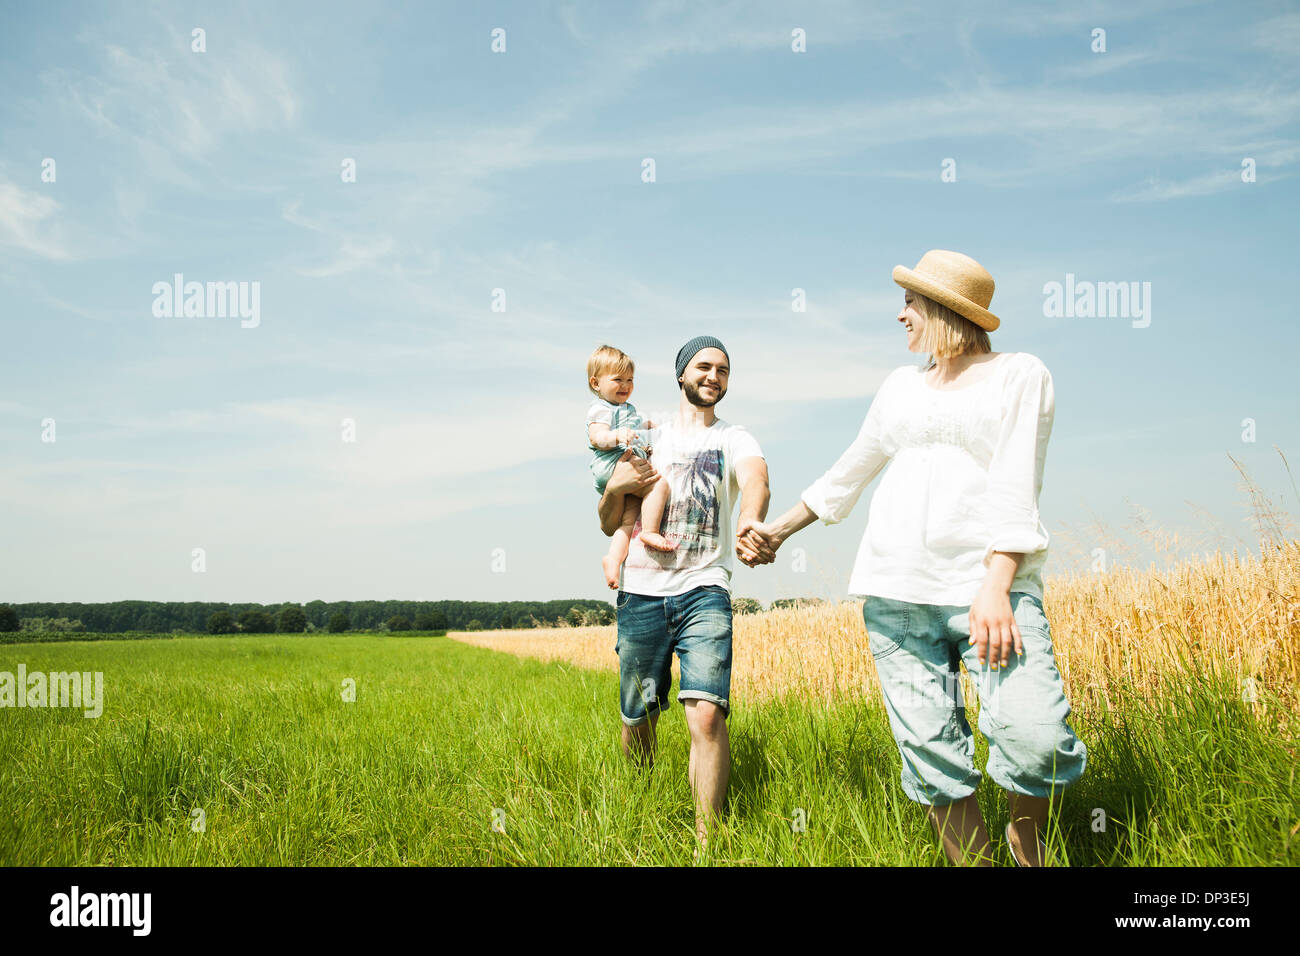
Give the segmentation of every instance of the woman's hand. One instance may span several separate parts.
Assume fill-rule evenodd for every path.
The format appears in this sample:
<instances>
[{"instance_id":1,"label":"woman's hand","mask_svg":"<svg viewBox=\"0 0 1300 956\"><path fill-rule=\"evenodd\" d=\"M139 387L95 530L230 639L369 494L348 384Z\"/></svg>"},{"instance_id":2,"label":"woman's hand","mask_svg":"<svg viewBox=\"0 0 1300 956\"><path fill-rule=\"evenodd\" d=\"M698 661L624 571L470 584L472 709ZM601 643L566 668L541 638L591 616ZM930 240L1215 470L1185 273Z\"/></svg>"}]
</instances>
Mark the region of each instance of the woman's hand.
<instances>
[{"instance_id":1,"label":"woman's hand","mask_svg":"<svg viewBox=\"0 0 1300 956\"><path fill-rule=\"evenodd\" d=\"M969 621L971 636L970 643L976 646L980 662L994 669L1008 665L1013 648L1017 656L1024 654L1021 636L1012 611L1009 593L1000 588L983 585L969 609Z\"/></svg>"},{"instance_id":2,"label":"woman's hand","mask_svg":"<svg viewBox=\"0 0 1300 956\"><path fill-rule=\"evenodd\" d=\"M747 566L774 563L777 549L789 537L817 520L817 515L801 501L776 519L766 522L760 522L751 515L747 516L742 513L738 523L736 553Z\"/></svg>"}]
</instances>

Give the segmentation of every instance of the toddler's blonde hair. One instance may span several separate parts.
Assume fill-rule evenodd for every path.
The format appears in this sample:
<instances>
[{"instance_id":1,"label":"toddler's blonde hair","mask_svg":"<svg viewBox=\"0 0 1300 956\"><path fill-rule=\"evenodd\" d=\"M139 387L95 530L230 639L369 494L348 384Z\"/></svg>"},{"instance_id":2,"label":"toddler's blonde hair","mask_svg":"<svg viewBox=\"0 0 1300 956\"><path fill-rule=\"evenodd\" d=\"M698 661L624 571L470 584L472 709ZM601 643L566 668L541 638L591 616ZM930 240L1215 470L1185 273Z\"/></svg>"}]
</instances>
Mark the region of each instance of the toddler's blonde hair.
<instances>
[{"instance_id":1,"label":"toddler's blonde hair","mask_svg":"<svg viewBox=\"0 0 1300 956\"><path fill-rule=\"evenodd\" d=\"M630 357L620 350L608 345L602 345L594 351L587 362L587 381L589 390L594 394L599 394L590 382L593 378L597 379L607 374L634 374L635 365Z\"/></svg>"}]
</instances>

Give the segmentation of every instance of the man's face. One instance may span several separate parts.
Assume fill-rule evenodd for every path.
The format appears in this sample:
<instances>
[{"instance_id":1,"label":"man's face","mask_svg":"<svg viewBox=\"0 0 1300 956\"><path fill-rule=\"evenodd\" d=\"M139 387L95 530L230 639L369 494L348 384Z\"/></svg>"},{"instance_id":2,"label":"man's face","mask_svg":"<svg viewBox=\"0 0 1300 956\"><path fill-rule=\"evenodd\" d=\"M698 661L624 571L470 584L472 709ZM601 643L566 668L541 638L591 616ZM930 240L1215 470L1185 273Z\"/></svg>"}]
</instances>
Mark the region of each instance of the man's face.
<instances>
[{"instance_id":1,"label":"man's face","mask_svg":"<svg viewBox=\"0 0 1300 956\"><path fill-rule=\"evenodd\" d=\"M689 402L696 407L709 407L717 404L726 395L729 372L729 367L726 354L719 349L711 347L702 350L695 355L685 369L682 376L683 389Z\"/></svg>"}]
</instances>

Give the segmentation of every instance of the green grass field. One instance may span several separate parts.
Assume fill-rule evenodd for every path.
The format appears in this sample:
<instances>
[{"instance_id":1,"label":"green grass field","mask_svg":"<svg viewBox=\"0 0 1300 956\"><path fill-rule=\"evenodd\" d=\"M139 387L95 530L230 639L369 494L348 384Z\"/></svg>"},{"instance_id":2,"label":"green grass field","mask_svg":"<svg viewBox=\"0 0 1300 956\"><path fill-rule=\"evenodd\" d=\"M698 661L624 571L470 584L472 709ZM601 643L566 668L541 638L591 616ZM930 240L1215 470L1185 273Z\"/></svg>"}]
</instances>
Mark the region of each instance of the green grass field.
<instances>
[{"instance_id":1,"label":"green grass field","mask_svg":"<svg viewBox=\"0 0 1300 956\"><path fill-rule=\"evenodd\" d=\"M0 671L103 671L103 716L89 720L73 709L0 709L0 863L8 865L693 864L693 809L686 779L687 735L679 705L660 720L660 755L653 772L642 773L625 762L618 747L617 675L529 661L439 638L272 635L0 646ZM1090 749L1088 773L1061 801L1051 834L1052 847L1072 865L1295 865L1300 863L1300 793L1294 738L1258 723L1233 688L1194 683L1107 714L1076 714L1072 722ZM730 722L733 763L727 818L703 862L722 864L942 865L922 811L903 796L898 781L899 761L880 702L866 700L832 707L795 700L751 704L739 699ZM1010 862L1000 836L1008 815L1000 792L986 779L979 794L1002 860ZM355 680L356 702L343 701L344 679ZM204 832L191 828L195 808L204 811ZM1106 814L1105 832L1095 832L1096 807ZM806 831L795 832L796 808L806 817Z\"/></svg>"}]
</instances>

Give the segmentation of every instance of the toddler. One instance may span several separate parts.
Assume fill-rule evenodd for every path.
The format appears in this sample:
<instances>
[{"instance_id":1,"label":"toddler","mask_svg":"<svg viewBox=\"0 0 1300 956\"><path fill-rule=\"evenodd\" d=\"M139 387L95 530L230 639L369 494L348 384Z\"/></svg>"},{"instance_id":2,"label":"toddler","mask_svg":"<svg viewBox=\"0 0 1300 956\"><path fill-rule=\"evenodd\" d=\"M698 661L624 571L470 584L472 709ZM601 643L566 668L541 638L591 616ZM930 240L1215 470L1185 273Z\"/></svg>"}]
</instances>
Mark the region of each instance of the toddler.
<instances>
[{"instance_id":1,"label":"toddler","mask_svg":"<svg viewBox=\"0 0 1300 956\"><path fill-rule=\"evenodd\" d=\"M629 400L633 387L634 363L624 352L610 346L600 346L588 360L588 387L597 397L588 409L587 420L589 446L593 452L590 467L598 494L602 494L617 462L628 447L636 454L649 459L651 450L645 441L644 431L655 428L653 421L643 421ZM661 476L643 503L634 495L626 495L621 525L613 536L607 554L601 561L606 581L611 589L618 589L620 569L627 555L638 514L642 520L641 541L648 548L659 551L673 551L676 547L658 532L668 499L668 482Z\"/></svg>"}]
</instances>

